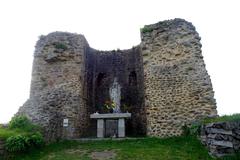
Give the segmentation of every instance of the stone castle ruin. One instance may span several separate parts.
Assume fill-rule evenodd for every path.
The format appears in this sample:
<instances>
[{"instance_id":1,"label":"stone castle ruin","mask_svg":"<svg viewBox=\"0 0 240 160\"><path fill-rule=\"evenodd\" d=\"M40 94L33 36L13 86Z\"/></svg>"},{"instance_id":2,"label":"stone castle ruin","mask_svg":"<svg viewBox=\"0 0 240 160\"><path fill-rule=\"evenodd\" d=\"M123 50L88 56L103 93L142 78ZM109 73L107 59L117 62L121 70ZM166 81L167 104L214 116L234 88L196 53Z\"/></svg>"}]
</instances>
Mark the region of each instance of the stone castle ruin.
<instances>
[{"instance_id":1,"label":"stone castle ruin","mask_svg":"<svg viewBox=\"0 0 240 160\"><path fill-rule=\"evenodd\" d=\"M201 50L200 38L193 25L182 19L175 19L163 21L152 25L147 25L141 29L141 41L140 45L124 50L101 51L91 48L83 35L64 32L54 32L40 38L36 45L33 64L30 96L24 105L20 107L18 114L25 114L34 122L39 124L44 127L46 137L50 140L64 138L74 138L96 136L96 121L90 118L90 114L97 112L104 113L104 102L119 97L118 100L119 111L131 113L132 117L126 121L126 134L130 136L139 136L144 135L164 137L178 135L182 134L182 126L196 120L209 116L213 116L217 115L215 98L210 78L206 70ZM67 122L67 126L62 124Z\"/></svg>"}]
</instances>

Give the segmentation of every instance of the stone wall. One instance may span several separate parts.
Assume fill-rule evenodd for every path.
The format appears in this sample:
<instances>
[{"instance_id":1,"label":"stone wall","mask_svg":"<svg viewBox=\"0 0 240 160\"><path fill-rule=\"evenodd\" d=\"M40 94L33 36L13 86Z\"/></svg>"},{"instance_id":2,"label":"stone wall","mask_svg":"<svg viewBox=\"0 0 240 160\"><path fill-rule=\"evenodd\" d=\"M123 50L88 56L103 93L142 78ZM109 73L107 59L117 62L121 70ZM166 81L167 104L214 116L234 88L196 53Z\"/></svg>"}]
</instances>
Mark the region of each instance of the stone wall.
<instances>
[{"instance_id":1,"label":"stone wall","mask_svg":"<svg viewBox=\"0 0 240 160\"><path fill-rule=\"evenodd\" d=\"M85 53L88 46L87 42L84 37L85 36L75 34L60 32L55 32L45 36L41 36L39 41L37 43L34 55L31 86L30 98L19 110L18 114L25 114L35 122L39 124L45 128L45 137L50 140L64 137L66 138L70 138L82 136L86 133L86 129L88 125L86 110L86 95L85 91L87 87L86 85L85 62ZM63 127L63 119L68 119L69 123L68 127Z\"/></svg>"},{"instance_id":2,"label":"stone wall","mask_svg":"<svg viewBox=\"0 0 240 160\"><path fill-rule=\"evenodd\" d=\"M234 122L220 122L212 123L202 126L201 131L201 140L203 144L207 146L210 154L214 156L221 157L230 154L238 152L240 149L240 121L236 121Z\"/></svg>"},{"instance_id":3,"label":"stone wall","mask_svg":"<svg viewBox=\"0 0 240 160\"><path fill-rule=\"evenodd\" d=\"M173 19L175 20L163 21L152 25L148 25L143 28L141 32L141 44L144 67L145 100L145 104L147 115L147 135L166 137L165 136L181 135L182 131L182 125L203 117L215 115L217 114L213 90L210 78L206 70L201 51L200 37L192 24L181 19Z\"/></svg>"},{"instance_id":4,"label":"stone wall","mask_svg":"<svg viewBox=\"0 0 240 160\"><path fill-rule=\"evenodd\" d=\"M93 49L88 53L89 57L88 62L89 63L87 71L89 75L88 84L91 84L89 90L89 99L91 102L91 113L97 112L104 113L104 103L108 100L110 100L109 90L115 79L116 78L118 82L121 86L121 106L120 106L122 113L127 111L132 113L132 117L131 120L127 121L127 134L136 135L145 135L146 130L144 114L142 113L144 108L143 103L144 98L143 85L143 75L142 58L140 55L140 47L133 47L132 49L124 50L102 51L98 51ZM91 128L96 128L96 122L92 121L93 127Z\"/></svg>"},{"instance_id":5,"label":"stone wall","mask_svg":"<svg viewBox=\"0 0 240 160\"><path fill-rule=\"evenodd\" d=\"M47 140L51 140L65 138L76 138L96 135L96 122L90 119L90 114L100 110L101 113L105 101L110 99L109 94L109 89L113 82L113 80L116 76L122 87L121 106L122 111L132 112L133 119L127 121L127 135L145 135L145 130L146 126L143 102L143 70L139 47L134 47L128 50L100 51L90 48L84 36L80 35L62 32L55 32L41 37L37 43L34 55L30 96L29 100L20 108L18 114L25 114L34 122L44 127L45 131L45 136ZM63 123L64 119L68 119L68 126L63 128ZM127 109L122 107L127 105Z\"/></svg>"},{"instance_id":6,"label":"stone wall","mask_svg":"<svg viewBox=\"0 0 240 160\"><path fill-rule=\"evenodd\" d=\"M114 78L117 78L122 88L121 91L121 109L132 113L132 118L127 121L127 135L134 135L166 136L179 135L182 133L181 127L186 123L208 116L212 116L217 115L214 95L209 75L207 73L201 52L200 38L193 25L181 19L175 19L146 26L141 30L141 44L128 50L99 51L89 47L88 43L83 35L61 32L57 32L51 33L46 36L41 36L36 46L32 71L32 77L30 97L22 107L20 107L18 114L25 114L32 119L32 121L39 124L45 128L45 137L49 140L64 138L76 138L94 135L96 131L96 122L90 119L90 114L97 111L102 112L104 102L109 99L109 89L113 82ZM68 120L68 126L63 127L63 119Z\"/></svg>"}]
</instances>

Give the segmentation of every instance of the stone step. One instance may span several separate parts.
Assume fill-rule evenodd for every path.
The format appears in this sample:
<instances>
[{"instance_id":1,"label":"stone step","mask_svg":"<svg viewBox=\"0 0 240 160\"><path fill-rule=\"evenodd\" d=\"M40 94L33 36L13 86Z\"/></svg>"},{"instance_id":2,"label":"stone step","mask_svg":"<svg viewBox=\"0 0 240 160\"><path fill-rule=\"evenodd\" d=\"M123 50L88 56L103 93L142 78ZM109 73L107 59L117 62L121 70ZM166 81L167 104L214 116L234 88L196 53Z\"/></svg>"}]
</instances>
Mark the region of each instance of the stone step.
<instances>
[{"instance_id":1,"label":"stone step","mask_svg":"<svg viewBox=\"0 0 240 160\"><path fill-rule=\"evenodd\" d=\"M226 147L233 148L233 143L229 141L218 141L214 140L210 143L213 145Z\"/></svg>"},{"instance_id":2,"label":"stone step","mask_svg":"<svg viewBox=\"0 0 240 160\"><path fill-rule=\"evenodd\" d=\"M210 133L218 134L231 135L233 134L232 131L228 131L223 129L209 128L207 128L207 132Z\"/></svg>"}]
</instances>

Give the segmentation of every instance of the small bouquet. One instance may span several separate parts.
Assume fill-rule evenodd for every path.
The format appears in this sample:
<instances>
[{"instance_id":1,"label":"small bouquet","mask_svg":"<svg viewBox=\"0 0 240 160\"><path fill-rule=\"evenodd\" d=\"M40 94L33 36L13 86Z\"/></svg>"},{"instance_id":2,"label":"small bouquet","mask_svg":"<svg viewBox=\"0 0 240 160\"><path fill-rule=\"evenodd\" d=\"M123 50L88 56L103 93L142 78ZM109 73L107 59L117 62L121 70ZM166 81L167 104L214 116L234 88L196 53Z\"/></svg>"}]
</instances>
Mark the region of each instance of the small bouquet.
<instances>
[{"instance_id":1,"label":"small bouquet","mask_svg":"<svg viewBox=\"0 0 240 160\"><path fill-rule=\"evenodd\" d=\"M113 112L113 110L116 106L117 105L113 102L108 100L109 101L105 101L104 106L108 111Z\"/></svg>"}]
</instances>

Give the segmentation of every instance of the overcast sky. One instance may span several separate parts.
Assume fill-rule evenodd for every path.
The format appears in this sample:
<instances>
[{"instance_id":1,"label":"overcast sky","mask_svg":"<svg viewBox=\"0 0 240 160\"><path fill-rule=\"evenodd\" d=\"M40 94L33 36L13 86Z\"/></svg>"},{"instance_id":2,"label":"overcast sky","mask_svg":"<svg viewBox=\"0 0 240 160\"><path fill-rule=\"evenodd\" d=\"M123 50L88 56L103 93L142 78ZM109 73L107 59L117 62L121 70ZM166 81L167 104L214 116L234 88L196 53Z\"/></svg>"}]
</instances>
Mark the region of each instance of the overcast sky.
<instances>
[{"instance_id":1,"label":"overcast sky","mask_svg":"<svg viewBox=\"0 0 240 160\"><path fill-rule=\"evenodd\" d=\"M56 0L0 0L0 61L0 123L7 122L17 111L19 107L28 99L29 95L33 55L35 43L40 35L45 35L54 31L65 31L84 34L90 45L95 49L108 50L120 48L124 50L140 43L140 28L147 24L155 23L163 20L177 18L182 18L193 23L202 38L203 49L203 54L207 70L211 77L215 94L219 115L223 114L240 113L240 107L239 103L240 99L240 55L239 51L240 43L240 0L145 0Z\"/></svg>"}]
</instances>

